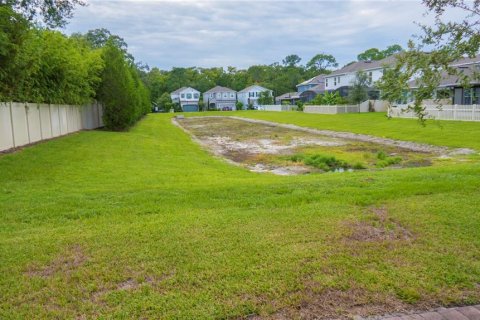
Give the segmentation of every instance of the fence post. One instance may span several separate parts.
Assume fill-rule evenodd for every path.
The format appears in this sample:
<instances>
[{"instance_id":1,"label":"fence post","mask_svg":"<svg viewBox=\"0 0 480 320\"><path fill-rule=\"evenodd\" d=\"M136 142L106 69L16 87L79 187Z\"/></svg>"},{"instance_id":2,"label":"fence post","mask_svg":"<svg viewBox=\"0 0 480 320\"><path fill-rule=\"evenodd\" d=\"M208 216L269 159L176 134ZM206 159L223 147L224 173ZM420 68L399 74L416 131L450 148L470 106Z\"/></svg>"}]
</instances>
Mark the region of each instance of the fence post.
<instances>
[{"instance_id":1,"label":"fence post","mask_svg":"<svg viewBox=\"0 0 480 320\"><path fill-rule=\"evenodd\" d=\"M457 105L454 105L453 108L453 117L454 119L452 120L456 120L457 116Z\"/></svg>"},{"instance_id":2,"label":"fence post","mask_svg":"<svg viewBox=\"0 0 480 320\"><path fill-rule=\"evenodd\" d=\"M12 102L9 102L9 106L10 118L11 124L12 136L13 148L15 148L16 147L15 134L13 118L12 109Z\"/></svg>"},{"instance_id":3,"label":"fence post","mask_svg":"<svg viewBox=\"0 0 480 320\"><path fill-rule=\"evenodd\" d=\"M472 121L475 121L475 112L476 106L474 103L472 106Z\"/></svg>"}]
</instances>

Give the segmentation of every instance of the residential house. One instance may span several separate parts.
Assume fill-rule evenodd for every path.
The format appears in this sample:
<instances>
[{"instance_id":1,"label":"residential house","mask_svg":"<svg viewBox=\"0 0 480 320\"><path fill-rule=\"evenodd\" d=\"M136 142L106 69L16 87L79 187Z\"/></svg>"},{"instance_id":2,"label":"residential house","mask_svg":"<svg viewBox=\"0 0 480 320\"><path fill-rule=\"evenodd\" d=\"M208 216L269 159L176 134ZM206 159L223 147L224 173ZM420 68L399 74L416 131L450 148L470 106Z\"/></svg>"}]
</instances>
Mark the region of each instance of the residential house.
<instances>
[{"instance_id":1,"label":"residential house","mask_svg":"<svg viewBox=\"0 0 480 320\"><path fill-rule=\"evenodd\" d=\"M273 97L273 91L271 90L258 85L252 85L238 92L238 101L243 103L244 107L244 108L248 106L250 104L254 106L254 107L258 107L258 98L260 97L260 93L266 91L270 94L269 95Z\"/></svg>"},{"instance_id":2,"label":"residential house","mask_svg":"<svg viewBox=\"0 0 480 320\"><path fill-rule=\"evenodd\" d=\"M470 85L468 88L464 88L462 84L462 79L457 75L449 75L445 72L442 76L439 87L437 89L433 98L432 104L436 104L437 99L441 99L442 104L452 104L463 105L480 104L480 80L478 76L480 72L480 54L473 58L464 58L456 61L450 65L450 66L455 68L470 79ZM412 80L409 85L413 92L419 86L416 80ZM410 102L412 99L411 91L404 102Z\"/></svg>"},{"instance_id":3,"label":"residential house","mask_svg":"<svg viewBox=\"0 0 480 320\"><path fill-rule=\"evenodd\" d=\"M275 103L278 104L283 104L287 103L293 105L298 101L300 100L300 96L298 92L289 92L276 97L275 99Z\"/></svg>"},{"instance_id":4,"label":"residential house","mask_svg":"<svg viewBox=\"0 0 480 320\"><path fill-rule=\"evenodd\" d=\"M194 88L188 87L182 87L172 92L170 95L173 103L179 104L181 108L184 112L188 112L199 111L199 106L200 92Z\"/></svg>"},{"instance_id":5,"label":"residential house","mask_svg":"<svg viewBox=\"0 0 480 320\"><path fill-rule=\"evenodd\" d=\"M342 96L347 96L349 89L354 81L358 72L361 71L365 72L368 78L371 87L369 91L369 97L372 99L378 99L379 93L374 87L374 83L380 79L383 75L384 69L394 64L396 60L396 55L392 55L381 60L375 61L359 61L351 63L325 76L325 90L330 92L333 91L337 91Z\"/></svg>"},{"instance_id":6,"label":"residential house","mask_svg":"<svg viewBox=\"0 0 480 320\"><path fill-rule=\"evenodd\" d=\"M319 75L315 77L314 77L303 82L297 85L296 84L297 90L297 92L300 93L304 92L317 86L320 85L324 87L325 81L325 75Z\"/></svg>"},{"instance_id":7,"label":"residential house","mask_svg":"<svg viewBox=\"0 0 480 320\"><path fill-rule=\"evenodd\" d=\"M224 110L235 110L236 108L237 94L235 90L225 87L217 86L203 93L203 100L205 104L209 109Z\"/></svg>"}]
</instances>

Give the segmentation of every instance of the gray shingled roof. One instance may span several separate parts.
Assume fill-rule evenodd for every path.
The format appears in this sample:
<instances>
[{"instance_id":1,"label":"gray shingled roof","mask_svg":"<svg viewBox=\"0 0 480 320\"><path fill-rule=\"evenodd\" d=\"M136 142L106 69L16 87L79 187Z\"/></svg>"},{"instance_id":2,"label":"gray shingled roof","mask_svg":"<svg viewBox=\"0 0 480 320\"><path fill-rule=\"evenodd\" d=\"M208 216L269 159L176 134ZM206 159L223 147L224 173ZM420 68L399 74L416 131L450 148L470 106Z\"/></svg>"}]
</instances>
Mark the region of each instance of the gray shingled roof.
<instances>
[{"instance_id":1,"label":"gray shingled roof","mask_svg":"<svg viewBox=\"0 0 480 320\"><path fill-rule=\"evenodd\" d=\"M282 99L295 98L299 98L299 93L295 92L288 92L290 93L286 93L276 97L276 99Z\"/></svg>"},{"instance_id":2,"label":"gray shingled roof","mask_svg":"<svg viewBox=\"0 0 480 320\"><path fill-rule=\"evenodd\" d=\"M318 75L301 83L295 86L299 86L311 84L320 84L324 82L325 76L326 75Z\"/></svg>"},{"instance_id":3,"label":"gray shingled roof","mask_svg":"<svg viewBox=\"0 0 480 320\"><path fill-rule=\"evenodd\" d=\"M186 87L182 87L170 93L172 94L176 94L188 88Z\"/></svg>"},{"instance_id":4,"label":"gray shingled roof","mask_svg":"<svg viewBox=\"0 0 480 320\"><path fill-rule=\"evenodd\" d=\"M325 83L320 83L322 84L319 84L315 86L304 91L304 92L311 91L318 94L321 93L323 93L325 90Z\"/></svg>"},{"instance_id":5,"label":"gray shingled roof","mask_svg":"<svg viewBox=\"0 0 480 320\"><path fill-rule=\"evenodd\" d=\"M253 85L252 85L245 88L238 92L241 93L247 92L251 89L250 88L258 86L259 87L265 89L262 91L271 91L271 90L259 85L255 85L257 84Z\"/></svg>"},{"instance_id":6,"label":"gray shingled roof","mask_svg":"<svg viewBox=\"0 0 480 320\"><path fill-rule=\"evenodd\" d=\"M451 65L454 66L458 66L468 64L472 64L479 63L480 61L480 54L478 55L477 55L473 58L466 57L458 60L452 63Z\"/></svg>"},{"instance_id":7,"label":"gray shingled roof","mask_svg":"<svg viewBox=\"0 0 480 320\"><path fill-rule=\"evenodd\" d=\"M396 59L396 55L392 55L381 60L365 61L358 61L345 66L342 68L334 71L330 74L325 77L328 77L348 73L356 72L362 70L367 70L380 68L384 66L389 66L395 63Z\"/></svg>"},{"instance_id":8,"label":"gray shingled roof","mask_svg":"<svg viewBox=\"0 0 480 320\"><path fill-rule=\"evenodd\" d=\"M219 86L215 86L215 87L203 93L209 93L226 92L236 92L235 90L225 87Z\"/></svg>"},{"instance_id":9,"label":"gray shingled roof","mask_svg":"<svg viewBox=\"0 0 480 320\"><path fill-rule=\"evenodd\" d=\"M462 79L456 75L449 75L447 72L443 72L439 87L461 86ZM459 67L463 74L467 76L471 79L470 84L476 84L480 83L478 78L480 70L475 67L475 66L471 64L463 67ZM409 82L409 88L419 88L419 84L416 79Z\"/></svg>"}]
</instances>

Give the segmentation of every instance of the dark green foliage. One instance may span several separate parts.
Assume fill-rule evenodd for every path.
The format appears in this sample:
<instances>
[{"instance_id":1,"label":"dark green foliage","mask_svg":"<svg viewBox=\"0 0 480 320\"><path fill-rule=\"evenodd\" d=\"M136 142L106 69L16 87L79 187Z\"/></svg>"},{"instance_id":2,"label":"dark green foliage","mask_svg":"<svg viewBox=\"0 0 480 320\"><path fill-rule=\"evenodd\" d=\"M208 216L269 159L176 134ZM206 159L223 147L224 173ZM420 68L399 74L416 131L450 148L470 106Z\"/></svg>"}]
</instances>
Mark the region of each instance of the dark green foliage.
<instances>
[{"instance_id":1,"label":"dark green foliage","mask_svg":"<svg viewBox=\"0 0 480 320\"><path fill-rule=\"evenodd\" d=\"M296 102L297 110L298 111L303 111L304 107L304 105L303 101L299 100Z\"/></svg>"},{"instance_id":2,"label":"dark green foliage","mask_svg":"<svg viewBox=\"0 0 480 320\"><path fill-rule=\"evenodd\" d=\"M67 22L67 19L72 17L75 6L79 5L84 6L86 2L79 0L64 0L60 1L46 0L2 0L0 3L1 6L10 7L21 13L24 18L30 21L34 21L38 23L42 22L47 26L52 28L65 26Z\"/></svg>"},{"instance_id":3,"label":"dark green foliage","mask_svg":"<svg viewBox=\"0 0 480 320\"><path fill-rule=\"evenodd\" d=\"M362 71L358 71L355 76L354 80L349 91L348 97L349 101L355 104L358 104L368 99L368 89L371 84L368 77L366 73Z\"/></svg>"},{"instance_id":4,"label":"dark green foliage","mask_svg":"<svg viewBox=\"0 0 480 320\"><path fill-rule=\"evenodd\" d=\"M269 91L262 91L264 92L260 92L260 95L258 99L258 104L263 105L272 105L273 103L273 98Z\"/></svg>"},{"instance_id":5,"label":"dark green foliage","mask_svg":"<svg viewBox=\"0 0 480 320\"><path fill-rule=\"evenodd\" d=\"M124 130L130 127L141 117L149 111L150 107L150 100L147 89L143 85L135 68L129 65L125 59L124 52L112 42L108 42L103 49L103 58L105 65L102 76L102 84L99 91L98 97L104 106L104 113L103 117L105 125L108 129L117 131Z\"/></svg>"},{"instance_id":6,"label":"dark green foliage","mask_svg":"<svg viewBox=\"0 0 480 320\"><path fill-rule=\"evenodd\" d=\"M389 46L384 50L380 50L376 48L371 48L365 51L357 56L358 61L363 61L380 60L392 55L403 51L403 49L400 45L396 44Z\"/></svg>"},{"instance_id":7,"label":"dark green foliage","mask_svg":"<svg viewBox=\"0 0 480 320\"><path fill-rule=\"evenodd\" d=\"M240 101L239 100L236 104L236 110L243 110L244 106L242 102Z\"/></svg>"},{"instance_id":8,"label":"dark green foliage","mask_svg":"<svg viewBox=\"0 0 480 320\"><path fill-rule=\"evenodd\" d=\"M170 95L171 94L165 93L160 97L158 98L156 102L159 107L166 112L168 112L172 107L173 109L173 104Z\"/></svg>"},{"instance_id":9,"label":"dark green foliage","mask_svg":"<svg viewBox=\"0 0 480 320\"><path fill-rule=\"evenodd\" d=\"M346 162L337 159L333 156L321 155L320 154L308 155L297 154L289 157L288 160L295 162L302 162L307 165L320 169L324 171L334 171L340 169L348 169L352 167Z\"/></svg>"},{"instance_id":10,"label":"dark green foliage","mask_svg":"<svg viewBox=\"0 0 480 320\"><path fill-rule=\"evenodd\" d=\"M340 105L347 104L348 102L345 98L341 97L339 93L335 91L336 92L328 92L328 91L323 94L318 94L314 99L307 103L310 105Z\"/></svg>"}]
</instances>

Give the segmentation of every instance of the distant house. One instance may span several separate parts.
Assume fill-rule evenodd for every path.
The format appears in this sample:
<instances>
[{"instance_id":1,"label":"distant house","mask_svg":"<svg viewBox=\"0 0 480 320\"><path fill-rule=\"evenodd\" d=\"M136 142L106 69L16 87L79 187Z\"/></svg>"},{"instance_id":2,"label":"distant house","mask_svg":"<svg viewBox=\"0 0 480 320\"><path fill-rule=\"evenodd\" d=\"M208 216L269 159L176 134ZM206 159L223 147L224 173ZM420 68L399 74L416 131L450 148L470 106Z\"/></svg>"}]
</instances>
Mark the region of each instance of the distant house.
<instances>
[{"instance_id":1,"label":"distant house","mask_svg":"<svg viewBox=\"0 0 480 320\"><path fill-rule=\"evenodd\" d=\"M287 103L293 105L298 101L300 100L300 94L297 92L289 92L291 93L286 93L276 97L275 99L275 103L278 104L282 104Z\"/></svg>"},{"instance_id":2,"label":"distant house","mask_svg":"<svg viewBox=\"0 0 480 320\"><path fill-rule=\"evenodd\" d=\"M172 92L170 95L173 103L179 104L181 108L184 112L190 112L199 111L199 106L200 92L197 90L190 87L182 87Z\"/></svg>"},{"instance_id":3,"label":"distant house","mask_svg":"<svg viewBox=\"0 0 480 320\"><path fill-rule=\"evenodd\" d=\"M255 107L259 106L258 105L258 98L260 97L260 93L265 91L269 92L269 95L273 97L273 91L271 90L258 85L252 85L238 92L238 101L243 103L245 107L251 104Z\"/></svg>"},{"instance_id":4,"label":"distant house","mask_svg":"<svg viewBox=\"0 0 480 320\"><path fill-rule=\"evenodd\" d=\"M297 85L296 85L298 94L308 90L318 86L323 87L324 87L325 81L325 75L319 75L315 77L314 77L303 82Z\"/></svg>"},{"instance_id":5,"label":"distant house","mask_svg":"<svg viewBox=\"0 0 480 320\"><path fill-rule=\"evenodd\" d=\"M235 107L237 99L237 94L235 90L225 87L217 86L203 93L203 100L209 109L224 110L235 110Z\"/></svg>"},{"instance_id":6,"label":"distant house","mask_svg":"<svg viewBox=\"0 0 480 320\"><path fill-rule=\"evenodd\" d=\"M396 55L392 55L381 60L375 61L360 61L351 63L325 76L325 91L337 91L342 96L347 96L350 87L355 79L356 75L359 71L365 72L368 78L371 88L369 91L370 98L377 99L380 93L374 89L374 83L380 79L383 75L384 69L394 64L396 60Z\"/></svg>"},{"instance_id":7,"label":"distant house","mask_svg":"<svg viewBox=\"0 0 480 320\"><path fill-rule=\"evenodd\" d=\"M456 61L449 65L455 68L463 74L469 77L470 81L470 85L467 89L462 86L462 80L456 75L449 75L446 73L443 74L438 88L435 93L434 99L441 99L447 104L465 105L480 104L480 82L477 74L480 73L480 54L473 58L464 58ZM412 91L418 88L418 84L416 80L412 80L409 84ZM410 102L412 99L411 92L405 102Z\"/></svg>"}]
</instances>

